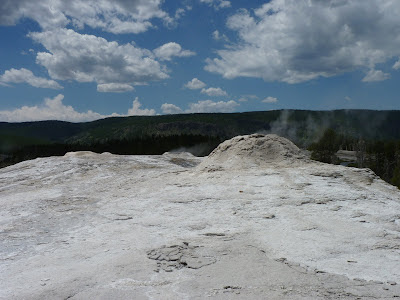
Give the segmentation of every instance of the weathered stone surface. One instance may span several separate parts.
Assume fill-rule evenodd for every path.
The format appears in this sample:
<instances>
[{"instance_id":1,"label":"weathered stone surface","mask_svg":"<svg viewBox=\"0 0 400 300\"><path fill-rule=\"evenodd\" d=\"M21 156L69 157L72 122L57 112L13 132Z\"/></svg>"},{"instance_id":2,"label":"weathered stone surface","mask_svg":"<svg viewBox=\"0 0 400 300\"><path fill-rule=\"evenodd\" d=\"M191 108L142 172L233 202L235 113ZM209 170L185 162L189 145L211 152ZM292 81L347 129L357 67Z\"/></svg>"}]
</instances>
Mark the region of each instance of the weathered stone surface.
<instances>
[{"instance_id":1,"label":"weathered stone surface","mask_svg":"<svg viewBox=\"0 0 400 300\"><path fill-rule=\"evenodd\" d=\"M265 143L264 136L239 137L240 150L230 141L229 149L245 162L251 162L254 154L257 158L267 157L265 165L254 163L248 168L233 168L228 161L213 160L216 172L199 164L211 165L208 159L173 153L160 156L127 156L87 153L71 153L63 157L43 158L24 162L0 170L0 299L244 299L390 299L400 296L400 199L399 190L385 183L368 170L348 168L312 162L290 151L292 145L277 136ZM279 140L279 145L264 147L272 140ZM266 149L280 150L272 156Z\"/></svg>"}]
</instances>

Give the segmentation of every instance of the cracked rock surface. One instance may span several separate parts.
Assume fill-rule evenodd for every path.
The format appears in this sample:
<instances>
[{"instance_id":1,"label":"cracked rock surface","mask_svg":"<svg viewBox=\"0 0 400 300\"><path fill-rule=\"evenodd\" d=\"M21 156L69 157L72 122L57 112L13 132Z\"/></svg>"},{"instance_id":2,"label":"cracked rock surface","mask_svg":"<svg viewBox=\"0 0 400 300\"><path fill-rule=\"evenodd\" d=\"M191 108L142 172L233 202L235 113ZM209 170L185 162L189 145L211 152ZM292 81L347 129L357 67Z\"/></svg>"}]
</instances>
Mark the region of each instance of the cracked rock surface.
<instances>
[{"instance_id":1,"label":"cracked rock surface","mask_svg":"<svg viewBox=\"0 0 400 300\"><path fill-rule=\"evenodd\" d=\"M175 269L180 269L184 267L195 269L199 269L202 267L212 264L216 262L215 258L208 255L206 251L202 251L202 247L189 246L188 243L184 243L181 245L174 245L168 247L164 246L160 248L152 250L148 253L148 258L152 259L157 261L157 267L156 271L159 272L161 269L167 272L171 272Z\"/></svg>"},{"instance_id":2,"label":"cracked rock surface","mask_svg":"<svg viewBox=\"0 0 400 300\"><path fill-rule=\"evenodd\" d=\"M400 297L400 190L383 182L368 169L356 169L313 162L305 159L292 143L277 136L251 135L228 140L208 158L198 158L188 154L170 153L158 156L123 156L85 152L71 153L63 157L41 158L20 163L0 170L0 299L291 299L391 299Z\"/></svg>"}]
</instances>

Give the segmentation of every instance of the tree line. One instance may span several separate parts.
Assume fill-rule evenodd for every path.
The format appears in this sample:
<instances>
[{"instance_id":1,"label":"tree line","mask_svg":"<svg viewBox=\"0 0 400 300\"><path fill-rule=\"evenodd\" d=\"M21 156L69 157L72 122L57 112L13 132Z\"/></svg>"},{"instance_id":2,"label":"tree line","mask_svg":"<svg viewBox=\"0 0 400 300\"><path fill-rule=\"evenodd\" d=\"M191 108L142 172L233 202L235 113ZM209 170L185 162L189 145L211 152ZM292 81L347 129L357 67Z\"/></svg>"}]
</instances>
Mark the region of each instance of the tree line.
<instances>
[{"instance_id":1,"label":"tree line","mask_svg":"<svg viewBox=\"0 0 400 300\"><path fill-rule=\"evenodd\" d=\"M356 161L352 164L350 166L362 168L369 168L384 180L400 188L400 140L365 140L361 138L356 138L337 133L332 129L327 129L321 138L316 142L311 144L308 148L311 152L311 157L312 159L327 163L339 164L341 162L336 154L338 150L345 150L354 151L356 155Z\"/></svg>"}]
</instances>

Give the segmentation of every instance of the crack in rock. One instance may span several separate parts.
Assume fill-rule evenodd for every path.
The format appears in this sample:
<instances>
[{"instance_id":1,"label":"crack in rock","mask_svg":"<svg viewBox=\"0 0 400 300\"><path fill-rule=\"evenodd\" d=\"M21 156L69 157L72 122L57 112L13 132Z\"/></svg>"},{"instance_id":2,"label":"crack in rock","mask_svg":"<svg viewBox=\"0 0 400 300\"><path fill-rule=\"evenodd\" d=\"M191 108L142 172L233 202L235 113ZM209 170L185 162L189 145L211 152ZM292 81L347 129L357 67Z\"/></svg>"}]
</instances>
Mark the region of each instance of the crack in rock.
<instances>
[{"instance_id":1,"label":"crack in rock","mask_svg":"<svg viewBox=\"0 0 400 300\"><path fill-rule=\"evenodd\" d=\"M204 248L197 246L191 246L187 243L183 243L182 245L164 246L160 248L151 250L147 254L148 258L157 261L157 269L155 269L156 273L163 269L166 272L170 272L184 268L184 267L192 269L199 269L205 266L213 264L217 261L214 257L208 255L204 249Z\"/></svg>"}]
</instances>

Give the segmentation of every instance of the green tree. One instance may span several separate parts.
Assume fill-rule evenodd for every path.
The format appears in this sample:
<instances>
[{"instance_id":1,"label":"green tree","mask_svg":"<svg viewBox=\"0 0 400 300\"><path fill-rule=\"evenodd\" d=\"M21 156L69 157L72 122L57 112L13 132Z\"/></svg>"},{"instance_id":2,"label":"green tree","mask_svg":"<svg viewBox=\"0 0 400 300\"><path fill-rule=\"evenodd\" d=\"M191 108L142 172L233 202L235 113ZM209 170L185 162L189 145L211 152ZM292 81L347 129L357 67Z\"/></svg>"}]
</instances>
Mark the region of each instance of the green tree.
<instances>
[{"instance_id":1,"label":"green tree","mask_svg":"<svg viewBox=\"0 0 400 300\"><path fill-rule=\"evenodd\" d=\"M400 166L397 166L394 170L392 179L391 180L391 184L393 184L393 185L398 187L399 189L400 187Z\"/></svg>"},{"instance_id":2,"label":"green tree","mask_svg":"<svg viewBox=\"0 0 400 300\"><path fill-rule=\"evenodd\" d=\"M312 159L327 163L337 163L337 158L334 154L339 150L341 142L340 138L337 134L333 129L330 128L325 131L323 135L319 141L310 145L309 150L312 151L311 156Z\"/></svg>"}]
</instances>

